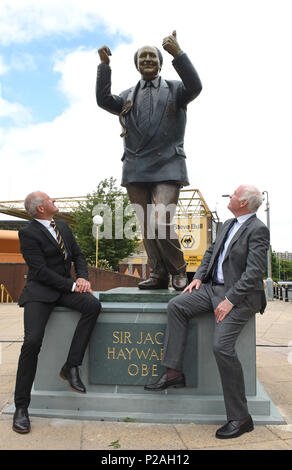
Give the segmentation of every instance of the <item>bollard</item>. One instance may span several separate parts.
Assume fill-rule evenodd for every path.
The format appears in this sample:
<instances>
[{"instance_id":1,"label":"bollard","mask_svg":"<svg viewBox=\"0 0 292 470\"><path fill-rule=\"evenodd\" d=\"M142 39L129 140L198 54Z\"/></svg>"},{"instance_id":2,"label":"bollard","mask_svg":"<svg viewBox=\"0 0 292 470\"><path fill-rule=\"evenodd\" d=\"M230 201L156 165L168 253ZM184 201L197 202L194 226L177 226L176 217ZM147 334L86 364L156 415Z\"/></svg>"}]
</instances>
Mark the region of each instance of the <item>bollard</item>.
<instances>
[{"instance_id":1,"label":"bollard","mask_svg":"<svg viewBox=\"0 0 292 470\"><path fill-rule=\"evenodd\" d=\"M283 300L283 296L282 285L280 287L280 291L279 300Z\"/></svg>"}]
</instances>

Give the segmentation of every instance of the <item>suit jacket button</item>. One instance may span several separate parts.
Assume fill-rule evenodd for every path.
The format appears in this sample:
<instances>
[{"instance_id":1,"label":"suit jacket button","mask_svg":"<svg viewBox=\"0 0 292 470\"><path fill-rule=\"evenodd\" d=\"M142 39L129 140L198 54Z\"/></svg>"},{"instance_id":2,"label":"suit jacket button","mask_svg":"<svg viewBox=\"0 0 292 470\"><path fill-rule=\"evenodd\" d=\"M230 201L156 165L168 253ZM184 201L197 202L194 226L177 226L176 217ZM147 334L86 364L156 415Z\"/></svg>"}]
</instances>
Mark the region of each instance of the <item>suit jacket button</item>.
<instances>
[{"instance_id":1,"label":"suit jacket button","mask_svg":"<svg viewBox=\"0 0 292 470\"><path fill-rule=\"evenodd\" d=\"M157 155L160 156L161 156L161 152L157 152Z\"/></svg>"}]
</instances>

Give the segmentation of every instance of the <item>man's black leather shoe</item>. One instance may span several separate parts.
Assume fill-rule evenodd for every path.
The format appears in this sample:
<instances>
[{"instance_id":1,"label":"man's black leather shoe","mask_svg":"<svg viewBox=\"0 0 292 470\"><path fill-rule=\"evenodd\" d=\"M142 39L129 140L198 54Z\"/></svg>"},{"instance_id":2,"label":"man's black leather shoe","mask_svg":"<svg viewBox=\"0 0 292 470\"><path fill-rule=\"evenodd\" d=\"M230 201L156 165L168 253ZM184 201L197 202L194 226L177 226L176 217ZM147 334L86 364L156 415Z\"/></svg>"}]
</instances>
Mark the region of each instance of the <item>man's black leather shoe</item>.
<instances>
[{"instance_id":1,"label":"man's black leather shoe","mask_svg":"<svg viewBox=\"0 0 292 470\"><path fill-rule=\"evenodd\" d=\"M252 431L254 428L253 421L250 415L247 419L238 421L233 420L228 422L220 428L218 429L216 433L216 437L220 439L226 439L238 437L243 434L243 433Z\"/></svg>"},{"instance_id":2,"label":"man's black leather shoe","mask_svg":"<svg viewBox=\"0 0 292 470\"><path fill-rule=\"evenodd\" d=\"M152 384L144 385L144 389L148 391L159 391L163 390L167 388L180 388L185 387L185 378L184 374L182 374L176 377L169 379L168 380L167 373L164 373L159 379L156 383Z\"/></svg>"},{"instance_id":3,"label":"man's black leather shoe","mask_svg":"<svg viewBox=\"0 0 292 470\"><path fill-rule=\"evenodd\" d=\"M79 373L78 367L76 366L69 366L65 364L62 368L60 372L60 377L65 380L69 382L71 388L75 391L79 393L86 393L86 389L80 378Z\"/></svg>"},{"instance_id":4,"label":"man's black leather shoe","mask_svg":"<svg viewBox=\"0 0 292 470\"><path fill-rule=\"evenodd\" d=\"M172 276L172 284L175 290L180 291L184 290L188 283L188 279L186 273L181 273Z\"/></svg>"},{"instance_id":5,"label":"man's black leather shoe","mask_svg":"<svg viewBox=\"0 0 292 470\"><path fill-rule=\"evenodd\" d=\"M146 280L141 282L138 284L138 288L143 290L160 289L168 289L169 280L167 279L163 279L151 277L150 278Z\"/></svg>"},{"instance_id":6,"label":"man's black leather shoe","mask_svg":"<svg viewBox=\"0 0 292 470\"><path fill-rule=\"evenodd\" d=\"M16 432L24 434L30 432L30 422L28 413L27 408L22 407L18 407L15 411L13 419L13 424L12 429Z\"/></svg>"}]
</instances>

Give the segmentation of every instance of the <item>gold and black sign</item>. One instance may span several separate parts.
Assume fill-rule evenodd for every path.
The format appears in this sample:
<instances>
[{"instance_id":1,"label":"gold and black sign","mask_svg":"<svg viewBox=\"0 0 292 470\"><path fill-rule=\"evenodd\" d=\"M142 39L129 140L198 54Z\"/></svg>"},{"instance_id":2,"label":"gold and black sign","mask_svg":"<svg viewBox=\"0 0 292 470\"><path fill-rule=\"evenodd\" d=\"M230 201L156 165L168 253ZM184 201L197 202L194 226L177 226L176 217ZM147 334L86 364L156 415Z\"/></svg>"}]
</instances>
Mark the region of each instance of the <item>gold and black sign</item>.
<instances>
[{"instance_id":1,"label":"gold and black sign","mask_svg":"<svg viewBox=\"0 0 292 470\"><path fill-rule=\"evenodd\" d=\"M154 381L166 370L162 364L164 340L166 324L108 323L98 323L93 332L90 343L89 356L89 381L93 384L99 384L142 385ZM194 365L196 362L196 332L191 326L189 335L192 339L186 350L186 363L190 363L192 367L189 374L189 379L193 385L196 383L196 368Z\"/></svg>"}]
</instances>

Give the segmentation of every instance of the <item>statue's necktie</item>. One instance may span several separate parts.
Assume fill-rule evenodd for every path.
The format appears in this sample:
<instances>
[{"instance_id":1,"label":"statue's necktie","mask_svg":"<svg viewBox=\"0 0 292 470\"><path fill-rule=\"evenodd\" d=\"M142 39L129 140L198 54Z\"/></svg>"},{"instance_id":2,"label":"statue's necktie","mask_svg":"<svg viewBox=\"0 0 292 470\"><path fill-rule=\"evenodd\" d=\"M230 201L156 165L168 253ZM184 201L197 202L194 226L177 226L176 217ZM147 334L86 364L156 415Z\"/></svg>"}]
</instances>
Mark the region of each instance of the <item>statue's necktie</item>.
<instances>
[{"instance_id":1,"label":"statue's necktie","mask_svg":"<svg viewBox=\"0 0 292 470\"><path fill-rule=\"evenodd\" d=\"M147 82L143 90L143 94L142 101L140 106L139 119L139 128L142 133L149 127L151 112L152 103L151 100L151 81Z\"/></svg>"},{"instance_id":2,"label":"statue's necktie","mask_svg":"<svg viewBox=\"0 0 292 470\"><path fill-rule=\"evenodd\" d=\"M52 226L56 233L57 242L59 246L64 257L65 260L67 256L63 240L54 220L53 219L50 223L51 227Z\"/></svg>"}]
</instances>

